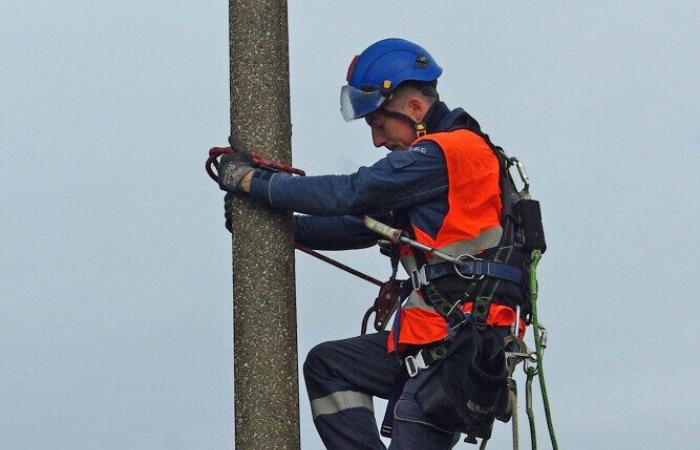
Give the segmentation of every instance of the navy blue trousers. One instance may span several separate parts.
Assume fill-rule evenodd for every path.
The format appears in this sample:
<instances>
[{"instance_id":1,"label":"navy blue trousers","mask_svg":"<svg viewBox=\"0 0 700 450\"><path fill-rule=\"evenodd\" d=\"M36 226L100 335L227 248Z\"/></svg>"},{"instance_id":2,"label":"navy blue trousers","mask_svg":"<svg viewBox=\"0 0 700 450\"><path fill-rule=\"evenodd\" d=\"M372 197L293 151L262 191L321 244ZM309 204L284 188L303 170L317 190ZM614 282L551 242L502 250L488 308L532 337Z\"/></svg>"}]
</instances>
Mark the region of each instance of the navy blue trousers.
<instances>
[{"instance_id":1,"label":"navy blue trousers","mask_svg":"<svg viewBox=\"0 0 700 450\"><path fill-rule=\"evenodd\" d=\"M309 353L303 367L304 376L316 427L325 446L331 450L386 449L380 438L373 409L372 397L390 399L394 393L399 372L406 369L400 366L395 355L387 353L386 343L388 332L383 332L336 341L326 342L314 347ZM394 417L390 450L449 450L459 441L459 434L438 428L427 421L415 399L414 395L423 378L429 374L430 368L406 382L394 409Z\"/></svg>"}]
</instances>

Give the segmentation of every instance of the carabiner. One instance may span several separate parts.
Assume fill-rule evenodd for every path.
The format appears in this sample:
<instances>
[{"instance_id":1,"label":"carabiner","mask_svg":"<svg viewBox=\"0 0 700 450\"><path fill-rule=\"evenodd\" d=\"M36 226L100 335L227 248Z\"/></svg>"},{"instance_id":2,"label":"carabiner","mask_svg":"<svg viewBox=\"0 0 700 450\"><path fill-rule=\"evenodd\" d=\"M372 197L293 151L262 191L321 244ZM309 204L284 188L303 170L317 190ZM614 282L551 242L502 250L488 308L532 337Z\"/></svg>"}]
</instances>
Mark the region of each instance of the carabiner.
<instances>
[{"instance_id":1,"label":"carabiner","mask_svg":"<svg viewBox=\"0 0 700 450\"><path fill-rule=\"evenodd\" d=\"M528 175L523 164L515 157L512 157L508 159L509 166L514 164L517 169L520 178L524 185L523 191L528 194L529 190L530 180Z\"/></svg>"}]
</instances>

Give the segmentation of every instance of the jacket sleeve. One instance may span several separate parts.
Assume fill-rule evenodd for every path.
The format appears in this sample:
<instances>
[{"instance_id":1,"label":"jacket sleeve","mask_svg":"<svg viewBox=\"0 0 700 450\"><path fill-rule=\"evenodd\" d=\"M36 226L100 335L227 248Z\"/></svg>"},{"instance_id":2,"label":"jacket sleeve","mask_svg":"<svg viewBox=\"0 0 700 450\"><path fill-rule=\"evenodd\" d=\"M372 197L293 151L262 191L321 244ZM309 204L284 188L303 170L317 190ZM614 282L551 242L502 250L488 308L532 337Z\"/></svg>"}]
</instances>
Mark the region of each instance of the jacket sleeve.
<instances>
[{"instance_id":1,"label":"jacket sleeve","mask_svg":"<svg viewBox=\"0 0 700 450\"><path fill-rule=\"evenodd\" d=\"M379 236L365 227L361 217L357 216L318 216L296 215L294 219L294 225L295 239L298 243L317 250L344 250L366 248L377 243ZM379 220L388 221L382 217L374 217Z\"/></svg>"},{"instance_id":2,"label":"jacket sleeve","mask_svg":"<svg viewBox=\"0 0 700 450\"><path fill-rule=\"evenodd\" d=\"M386 212L425 202L447 191L447 174L444 156L437 145L428 141L423 141L405 151L394 151L370 167L362 167L354 174L299 177L294 177L280 173L257 170L251 182L250 196L255 200L277 209L284 209L317 216L338 216L367 214L371 212Z\"/></svg>"}]
</instances>

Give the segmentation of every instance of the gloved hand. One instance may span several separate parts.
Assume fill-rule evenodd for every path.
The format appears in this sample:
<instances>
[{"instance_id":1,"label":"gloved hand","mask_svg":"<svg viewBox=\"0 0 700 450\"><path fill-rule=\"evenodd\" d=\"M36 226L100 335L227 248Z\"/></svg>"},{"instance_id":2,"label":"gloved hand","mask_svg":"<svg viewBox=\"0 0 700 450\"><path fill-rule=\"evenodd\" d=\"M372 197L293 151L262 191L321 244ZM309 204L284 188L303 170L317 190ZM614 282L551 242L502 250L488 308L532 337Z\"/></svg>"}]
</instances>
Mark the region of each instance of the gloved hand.
<instances>
[{"instance_id":1,"label":"gloved hand","mask_svg":"<svg viewBox=\"0 0 700 450\"><path fill-rule=\"evenodd\" d=\"M225 226L228 231L232 233L232 217L234 210L234 202L236 197L234 193L230 192L227 192L224 198L225 218Z\"/></svg>"},{"instance_id":2,"label":"gloved hand","mask_svg":"<svg viewBox=\"0 0 700 450\"><path fill-rule=\"evenodd\" d=\"M391 241L384 239L379 239L377 242L378 245L380 250L380 253L385 256L391 257L393 256L395 251L396 251L396 246Z\"/></svg>"},{"instance_id":3,"label":"gloved hand","mask_svg":"<svg viewBox=\"0 0 700 450\"><path fill-rule=\"evenodd\" d=\"M245 150L239 148L235 153L227 154L221 156L218 169L219 184L221 189L230 192L239 192L240 188L241 182L247 174L254 170L253 163L249 153Z\"/></svg>"}]
</instances>

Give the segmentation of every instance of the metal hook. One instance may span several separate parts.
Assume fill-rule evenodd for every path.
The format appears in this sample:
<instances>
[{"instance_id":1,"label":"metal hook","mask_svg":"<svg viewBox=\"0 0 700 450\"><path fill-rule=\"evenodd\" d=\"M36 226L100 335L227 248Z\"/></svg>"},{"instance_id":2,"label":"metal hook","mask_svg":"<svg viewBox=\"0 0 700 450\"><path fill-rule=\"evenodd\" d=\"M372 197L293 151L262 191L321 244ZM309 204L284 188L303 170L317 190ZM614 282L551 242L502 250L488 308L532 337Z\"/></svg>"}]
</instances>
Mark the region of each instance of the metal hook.
<instances>
[{"instance_id":1,"label":"metal hook","mask_svg":"<svg viewBox=\"0 0 700 450\"><path fill-rule=\"evenodd\" d=\"M516 157L512 157L508 159L509 167L512 165L515 165L519 176L524 185L522 192L523 197L529 197L529 190L530 180L523 163L519 161Z\"/></svg>"}]
</instances>

